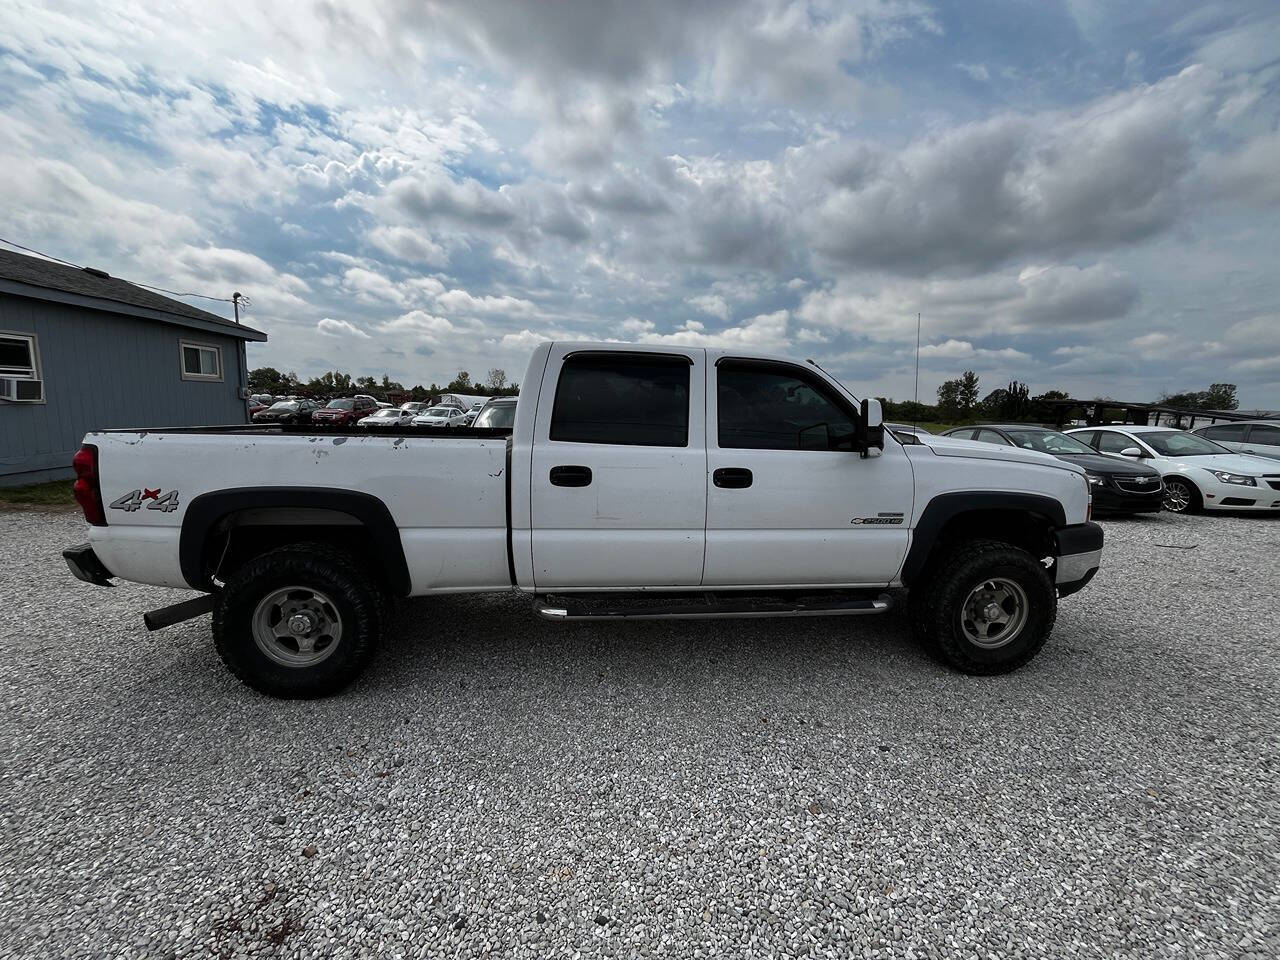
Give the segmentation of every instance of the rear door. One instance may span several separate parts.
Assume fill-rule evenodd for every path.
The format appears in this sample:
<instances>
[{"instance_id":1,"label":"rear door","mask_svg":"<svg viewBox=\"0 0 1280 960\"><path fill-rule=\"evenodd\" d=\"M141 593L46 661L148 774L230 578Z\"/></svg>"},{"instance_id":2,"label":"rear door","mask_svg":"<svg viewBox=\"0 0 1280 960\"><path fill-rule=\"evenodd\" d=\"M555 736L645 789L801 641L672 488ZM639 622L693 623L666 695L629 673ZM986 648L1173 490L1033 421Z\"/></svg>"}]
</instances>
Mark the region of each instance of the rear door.
<instances>
[{"instance_id":1,"label":"rear door","mask_svg":"<svg viewBox=\"0 0 1280 960\"><path fill-rule=\"evenodd\" d=\"M630 349L583 349L557 343L551 349L535 418L530 499L535 589L692 587L701 582L706 520L706 459L704 417L705 350L679 349L657 352Z\"/></svg>"},{"instance_id":2,"label":"rear door","mask_svg":"<svg viewBox=\"0 0 1280 960\"><path fill-rule=\"evenodd\" d=\"M1280 460L1280 425L1260 424L1251 425L1241 452L1254 455Z\"/></svg>"},{"instance_id":3,"label":"rear door","mask_svg":"<svg viewBox=\"0 0 1280 960\"><path fill-rule=\"evenodd\" d=\"M850 400L810 368L798 364L720 356L708 373L714 379L708 394L708 502L704 586L876 586L890 583L902 564L907 547L914 494L913 472L902 447L887 437L883 455L864 459L850 449L857 415Z\"/></svg>"}]
</instances>

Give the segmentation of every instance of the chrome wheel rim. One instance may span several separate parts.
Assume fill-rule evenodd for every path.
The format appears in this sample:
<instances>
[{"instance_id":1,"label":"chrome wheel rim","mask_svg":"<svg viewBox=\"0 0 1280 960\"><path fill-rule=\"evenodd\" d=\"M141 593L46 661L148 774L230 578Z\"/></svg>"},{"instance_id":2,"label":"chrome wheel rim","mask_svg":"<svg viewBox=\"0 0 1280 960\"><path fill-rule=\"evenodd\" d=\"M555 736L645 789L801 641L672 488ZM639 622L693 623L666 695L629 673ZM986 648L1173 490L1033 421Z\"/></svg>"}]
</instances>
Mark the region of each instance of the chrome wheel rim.
<instances>
[{"instance_id":1,"label":"chrome wheel rim","mask_svg":"<svg viewBox=\"0 0 1280 960\"><path fill-rule=\"evenodd\" d=\"M985 649L996 649L1011 643L1020 635L1027 621L1029 604L1025 590L1015 581L1005 578L991 578L981 582L970 591L960 610L960 624L965 637L972 643Z\"/></svg>"},{"instance_id":2,"label":"chrome wheel rim","mask_svg":"<svg viewBox=\"0 0 1280 960\"><path fill-rule=\"evenodd\" d=\"M1166 482L1165 494L1163 505L1167 511L1179 513L1185 512L1190 504L1190 494L1184 483L1174 480Z\"/></svg>"},{"instance_id":3,"label":"chrome wheel rim","mask_svg":"<svg viewBox=\"0 0 1280 960\"><path fill-rule=\"evenodd\" d=\"M297 668L311 667L327 659L337 648L341 640L342 622L335 605L324 593L308 587L290 586L272 592L259 602L252 617L252 632L255 643L264 655L274 662L283 666Z\"/></svg>"}]
</instances>

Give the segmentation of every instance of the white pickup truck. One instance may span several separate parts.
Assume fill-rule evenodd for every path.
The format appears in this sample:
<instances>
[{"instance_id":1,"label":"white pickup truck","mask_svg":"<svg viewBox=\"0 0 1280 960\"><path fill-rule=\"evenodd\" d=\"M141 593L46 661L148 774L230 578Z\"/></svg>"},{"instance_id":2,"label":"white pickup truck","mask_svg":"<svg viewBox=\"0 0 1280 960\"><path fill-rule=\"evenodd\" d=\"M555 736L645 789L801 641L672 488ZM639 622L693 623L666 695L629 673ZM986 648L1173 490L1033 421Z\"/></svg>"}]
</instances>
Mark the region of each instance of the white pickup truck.
<instances>
[{"instance_id":1,"label":"white pickup truck","mask_svg":"<svg viewBox=\"0 0 1280 960\"><path fill-rule=\"evenodd\" d=\"M942 661L969 674L999 674L1024 664L1043 646L1054 624L1057 599L1082 588L1098 569L1103 536L1090 517L1090 487L1081 468L1033 451L943 438L905 447L883 431L877 400L857 400L813 361L796 362L724 349L558 342L539 345L530 361L512 430L466 430L408 427L376 434L308 425L105 431L89 434L76 458L76 495L89 523L89 541L63 553L74 575L107 586L113 578L201 591L203 596L145 615L152 630L211 611L215 646L229 669L256 690L285 698L329 695L352 681L370 659L396 597L514 589L532 595L537 613L554 620L880 614L890 608L889 588L907 587L913 628Z\"/></svg>"}]
</instances>

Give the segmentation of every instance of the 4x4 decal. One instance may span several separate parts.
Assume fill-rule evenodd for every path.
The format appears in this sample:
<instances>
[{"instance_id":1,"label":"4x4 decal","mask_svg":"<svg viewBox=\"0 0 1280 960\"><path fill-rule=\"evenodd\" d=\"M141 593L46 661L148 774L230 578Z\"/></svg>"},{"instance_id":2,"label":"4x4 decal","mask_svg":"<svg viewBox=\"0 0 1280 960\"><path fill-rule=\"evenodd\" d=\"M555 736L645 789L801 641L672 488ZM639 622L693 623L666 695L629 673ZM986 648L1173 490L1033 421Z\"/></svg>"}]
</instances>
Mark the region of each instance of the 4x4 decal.
<instances>
[{"instance_id":1,"label":"4x4 decal","mask_svg":"<svg viewBox=\"0 0 1280 960\"><path fill-rule=\"evenodd\" d=\"M161 488L153 489L144 488L140 490L136 489L116 499L109 504L110 509L117 509L133 512L141 508L144 501L152 501L145 506L150 510L160 510L164 512L173 512L179 507L179 494L176 489L162 494Z\"/></svg>"}]
</instances>

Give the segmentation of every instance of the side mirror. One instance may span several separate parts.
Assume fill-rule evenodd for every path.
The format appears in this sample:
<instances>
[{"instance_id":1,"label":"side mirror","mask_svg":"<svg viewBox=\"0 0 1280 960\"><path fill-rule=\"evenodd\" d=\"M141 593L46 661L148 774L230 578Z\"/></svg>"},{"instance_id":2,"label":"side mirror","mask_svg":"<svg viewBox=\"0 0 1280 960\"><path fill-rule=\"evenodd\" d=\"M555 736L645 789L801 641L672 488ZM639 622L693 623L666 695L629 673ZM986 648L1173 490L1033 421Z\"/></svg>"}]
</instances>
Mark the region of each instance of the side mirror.
<instances>
[{"instance_id":1,"label":"side mirror","mask_svg":"<svg viewBox=\"0 0 1280 960\"><path fill-rule=\"evenodd\" d=\"M864 398L861 402L857 441L855 446L863 457L879 455L871 452L873 450L882 451L884 446L884 432L881 403L877 399Z\"/></svg>"},{"instance_id":2,"label":"side mirror","mask_svg":"<svg viewBox=\"0 0 1280 960\"><path fill-rule=\"evenodd\" d=\"M1120 455L1122 456L1134 458L1142 458L1144 455L1140 448L1133 446L1124 448L1120 451Z\"/></svg>"}]
</instances>

